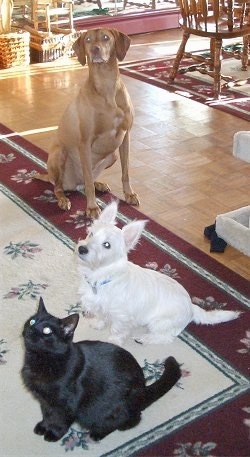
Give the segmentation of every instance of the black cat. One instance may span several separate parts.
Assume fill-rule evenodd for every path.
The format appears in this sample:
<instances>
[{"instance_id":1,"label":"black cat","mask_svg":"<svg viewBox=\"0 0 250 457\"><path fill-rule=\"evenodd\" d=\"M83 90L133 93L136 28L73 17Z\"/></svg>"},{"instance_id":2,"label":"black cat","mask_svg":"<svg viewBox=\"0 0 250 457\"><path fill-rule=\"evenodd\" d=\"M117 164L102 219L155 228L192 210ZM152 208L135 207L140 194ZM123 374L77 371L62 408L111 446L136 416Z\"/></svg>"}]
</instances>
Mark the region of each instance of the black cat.
<instances>
[{"instance_id":1,"label":"black cat","mask_svg":"<svg viewBox=\"0 0 250 457\"><path fill-rule=\"evenodd\" d=\"M74 314L62 319L56 318L47 312L42 298L40 298L38 312L25 323L23 334L25 345L25 358L22 373L24 383L36 399L40 402L43 418L34 428L34 432L43 436L46 441L57 441L63 436L74 421L78 422L81 426L89 431L92 439L99 440L115 430L123 430L133 427L139 423L142 411L162 396L172 388L181 376L179 364L173 357L168 357L165 362L165 368L161 378L149 386L145 386L145 379L141 368L133 356L127 351L113 344L97 341L84 341L73 343L72 340L79 318L78 314Z\"/></svg>"}]
</instances>

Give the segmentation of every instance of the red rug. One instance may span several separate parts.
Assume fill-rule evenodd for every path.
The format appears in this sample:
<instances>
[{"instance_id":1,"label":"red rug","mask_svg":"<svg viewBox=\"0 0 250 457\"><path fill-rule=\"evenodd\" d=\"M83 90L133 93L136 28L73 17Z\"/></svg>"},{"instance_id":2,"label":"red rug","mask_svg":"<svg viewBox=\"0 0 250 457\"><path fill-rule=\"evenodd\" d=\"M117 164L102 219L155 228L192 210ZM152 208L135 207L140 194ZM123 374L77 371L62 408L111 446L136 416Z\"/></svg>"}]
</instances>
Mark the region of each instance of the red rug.
<instances>
[{"instance_id":1,"label":"red rug","mask_svg":"<svg viewBox=\"0 0 250 457\"><path fill-rule=\"evenodd\" d=\"M125 439L111 450L103 451L101 442L98 457L134 456L139 457L165 457L169 456L192 457L200 455L207 457L249 457L250 419L249 388L249 352L250 348L249 309L250 301L248 281L225 267L150 219L140 246L131 253L130 259L141 265L159 270L174 277L184 285L194 300L204 307L222 308L242 310L245 314L237 320L216 326L205 326L189 325L180 337L180 341L186 345L225 380L227 387L216 393L211 392L208 398L203 401L199 400L201 392L213 380L208 377L202 388L198 385L199 378L204 376L202 365L196 379L185 368L186 360L182 360L184 402L185 394L185 379L192 383L192 395L197 402L180 413L174 413L171 418L142 433L139 427L136 435ZM52 188L48 184L32 179L32 170L43 171L45 167L46 153L17 135L10 136L11 132L0 124L0 137L1 191L4 197L11 200L20 209L26 213L66 245L73 249L73 242L85 236L86 226L89 222L83 214L85 202L84 196L76 192L70 194L72 205L70 212L60 212L53 196ZM64 447L63 454L66 450L77 451L80 447L88 456L89 445L83 432L75 432L73 428L60 444L46 444L50 446ZM119 225L134 219L147 219L143 214L121 201L119 205ZM113 198L111 194L98 195L100 205L103 206ZM30 448L26 455L41 455ZM177 405L180 400L177 389L174 399ZM18 219L12 221L18 232ZM2 219L4 224L4 208L2 208ZM174 346L168 345L169 354ZM2 352L1 356L5 358L7 353ZM2 224L2 230L9 230ZM118 434L119 438L128 435ZM15 426L11 422L10 429Z\"/></svg>"},{"instance_id":2,"label":"red rug","mask_svg":"<svg viewBox=\"0 0 250 457\"><path fill-rule=\"evenodd\" d=\"M212 78L205 77L197 72L182 74L178 74L173 84L168 83L169 72L173 64L174 56L167 56L163 58L152 59L120 64L120 72L125 75L167 90L192 100L231 114L246 120L250 121L250 77L249 70L246 72L239 71L240 65L240 60L225 58L222 63L226 66L224 73L228 75L234 74L241 79L248 79L248 84L240 87L229 89L223 88L220 100L213 100L213 91ZM182 60L180 67L193 65L194 61L186 58Z\"/></svg>"}]
</instances>

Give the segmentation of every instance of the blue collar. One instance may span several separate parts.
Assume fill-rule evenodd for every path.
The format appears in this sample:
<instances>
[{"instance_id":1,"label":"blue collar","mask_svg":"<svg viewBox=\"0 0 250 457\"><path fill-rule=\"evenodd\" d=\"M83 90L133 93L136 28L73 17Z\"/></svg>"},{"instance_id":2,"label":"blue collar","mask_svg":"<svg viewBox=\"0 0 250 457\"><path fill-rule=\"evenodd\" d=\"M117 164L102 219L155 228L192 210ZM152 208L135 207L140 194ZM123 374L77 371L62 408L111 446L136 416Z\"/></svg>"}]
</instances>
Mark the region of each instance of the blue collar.
<instances>
[{"instance_id":1,"label":"blue collar","mask_svg":"<svg viewBox=\"0 0 250 457\"><path fill-rule=\"evenodd\" d=\"M85 277L86 281L91 287L94 294L97 294L98 287L102 286L103 285L107 284L111 282L111 279L106 279L100 282L96 281L93 283L92 283L88 280L86 276Z\"/></svg>"}]
</instances>

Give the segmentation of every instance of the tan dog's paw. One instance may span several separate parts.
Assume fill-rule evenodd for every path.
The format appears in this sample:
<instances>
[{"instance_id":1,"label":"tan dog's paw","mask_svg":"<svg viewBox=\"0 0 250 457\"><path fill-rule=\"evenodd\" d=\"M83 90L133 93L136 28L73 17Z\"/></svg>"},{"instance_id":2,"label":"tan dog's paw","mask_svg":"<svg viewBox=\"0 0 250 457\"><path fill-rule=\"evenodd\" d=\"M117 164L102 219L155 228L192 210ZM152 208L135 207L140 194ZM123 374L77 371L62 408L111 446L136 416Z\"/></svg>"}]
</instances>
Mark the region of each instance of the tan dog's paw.
<instances>
[{"instance_id":1,"label":"tan dog's paw","mask_svg":"<svg viewBox=\"0 0 250 457\"><path fill-rule=\"evenodd\" d=\"M99 182L94 182L95 188L97 191L102 192L110 192L111 190L108 184Z\"/></svg>"},{"instance_id":2,"label":"tan dog's paw","mask_svg":"<svg viewBox=\"0 0 250 457\"><path fill-rule=\"evenodd\" d=\"M65 197L60 197L62 198L58 199L58 204L59 208L66 211L66 210L70 210L71 206L71 203L69 199Z\"/></svg>"},{"instance_id":3,"label":"tan dog's paw","mask_svg":"<svg viewBox=\"0 0 250 457\"><path fill-rule=\"evenodd\" d=\"M126 203L131 204L129 205L139 206L140 202L137 194L135 193L129 194L125 193L125 199Z\"/></svg>"},{"instance_id":4,"label":"tan dog's paw","mask_svg":"<svg viewBox=\"0 0 250 457\"><path fill-rule=\"evenodd\" d=\"M32 179L34 179L41 180L46 182L50 182L48 174L42 174L35 171L34 171L32 175Z\"/></svg>"},{"instance_id":5,"label":"tan dog's paw","mask_svg":"<svg viewBox=\"0 0 250 457\"><path fill-rule=\"evenodd\" d=\"M32 175L32 178L35 179L40 179L41 175L40 173L36 172L35 171Z\"/></svg>"},{"instance_id":6,"label":"tan dog's paw","mask_svg":"<svg viewBox=\"0 0 250 457\"><path fill-rule=\"evenodd\" d=\"M87 207L85 212L87 217L93 219L99 218L98 217L101 211L99 207L96 204L96 206L91 208Z\"/></svg>"}]
</instances>

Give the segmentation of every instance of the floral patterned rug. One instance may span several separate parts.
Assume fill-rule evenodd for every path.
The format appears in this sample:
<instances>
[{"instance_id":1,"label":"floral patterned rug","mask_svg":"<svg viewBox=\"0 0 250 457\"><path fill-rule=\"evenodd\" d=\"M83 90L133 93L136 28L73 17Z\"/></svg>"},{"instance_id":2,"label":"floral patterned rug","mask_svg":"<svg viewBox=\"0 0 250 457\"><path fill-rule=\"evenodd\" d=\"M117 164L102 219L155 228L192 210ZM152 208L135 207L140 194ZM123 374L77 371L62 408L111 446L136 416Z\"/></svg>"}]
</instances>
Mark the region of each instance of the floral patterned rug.
<instances>
[{"instance_id":1,"label":"floral patterned rug","mask_svg":"<svg viewBox=\"0 0 250 457\"><path fill-rule=\"evenodd\" d=\"M222 64L222 74L233 76L241 80L247 80L248 84L236 86L230 89L222 88L221 96L219 100L213 100L213 79L207 75L202 75L197 71L180 74L176 77L175 81L171 86L168 82L169 73L173 64L174 56L168 56L161 58L125 63L120 63L120 72L123 74L156 86L190 99L231 114L246 120L250 121L250 69L246 72L240 71L241 65L240 60L230 58L225 54ZM187 58L183 58L180 67L188 67L195 64L194 60ZM200 51L199 54L204 54L206 51Z\"/></svg>"},{"instance_id":2,"label":"floral patterned rug","mask_svg":"<svg viewBox=\"0 0 250 457\"><path fill-rule=\"evenodd\" d=\"M0 352L1 388L1 452L4 457L63 457L67 451L74 456L109 457L162 457L167 456L192 457L200 455L207 457L249 457L250 420L249 387L249 365L250 333L247 309L250 305L249 286L247 281L154 222L149 220L142 242L130 256L131 260L147 268L152 268L173 277L187 288L195 302L208 309L213 308L235 309L245 311L238 320L212 327L191 325L171 345L140 345L129 339L125 346L137 359L142 366L148 383L156 379L162 371L162 361L169 355L174 355L182 366L182 378L172 390L144 412L140 424L131 430L113 433L97 444L90 441L87 430L81 430L76 423L58 443L49 443L33 433L34 426L41 418L39 405L23 387L20 376L24 353L21 334L24 322L37 309L38 301L41 294L49 311L59 317L65 317L69 313L80 311L77 294L78 278L74 249L75 241L85 236L86 225L90 222L84 216L84 196L77 192L71 193L72 209L68 212L61 212L58 208L50 184L32 180L33 170L45 170L46 153L0 125L1 198L1 291ZM90 328L88 321L81 315L75 339L107 339L106 331L97 331ZM145 218L140 212L121 201L119 207L119 225L134 219ZM108 194L99 197L99 204L103 207L113 196Z\"/></svg>"}]
</instances>

